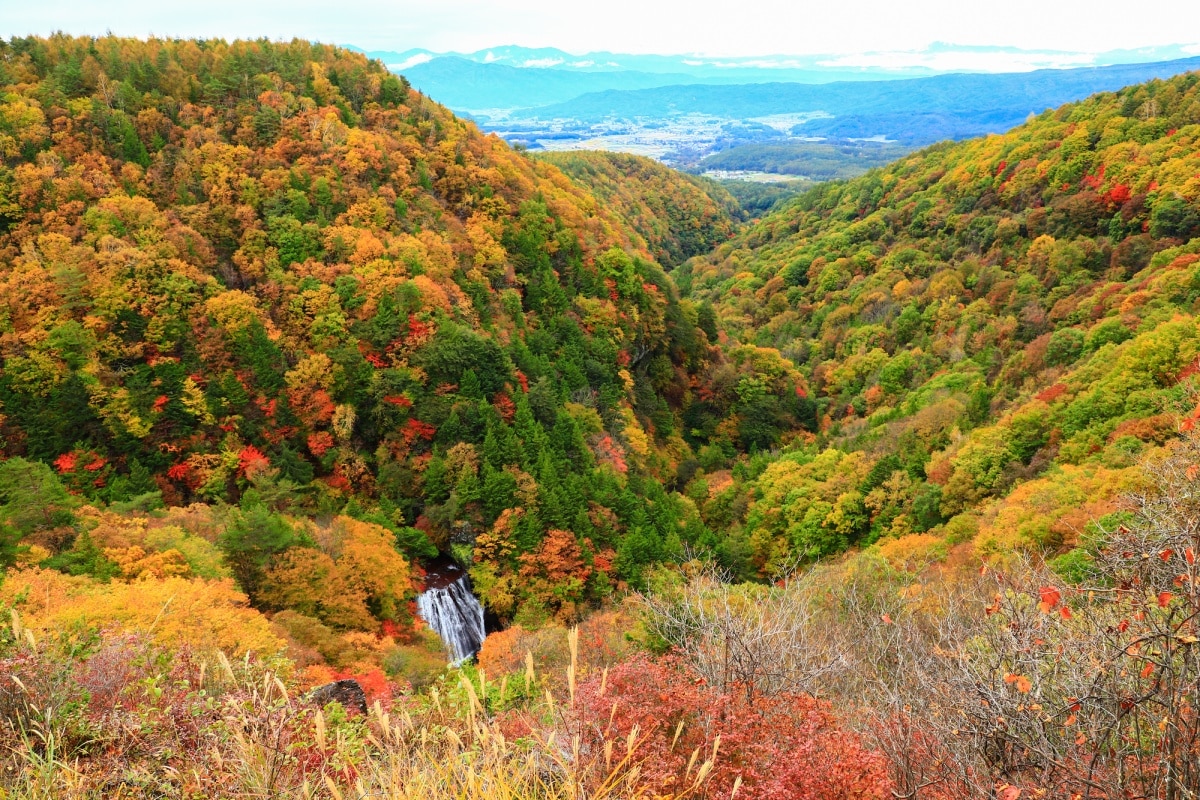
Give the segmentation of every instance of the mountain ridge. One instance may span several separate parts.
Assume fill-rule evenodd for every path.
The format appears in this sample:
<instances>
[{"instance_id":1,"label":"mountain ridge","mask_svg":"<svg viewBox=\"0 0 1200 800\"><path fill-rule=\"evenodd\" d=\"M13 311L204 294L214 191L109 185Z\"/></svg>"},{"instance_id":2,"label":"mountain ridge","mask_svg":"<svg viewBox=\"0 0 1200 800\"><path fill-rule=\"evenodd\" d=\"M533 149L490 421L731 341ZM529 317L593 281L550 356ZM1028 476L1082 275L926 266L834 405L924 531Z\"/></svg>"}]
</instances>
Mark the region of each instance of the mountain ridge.
<instances>
[{"instance_id":1,"label":"mountain ridge","mask_svg":"<svg viewBox=\"0 0 1200 800\"><path fill-rule=\"evenodd\" d=\"M936 108L940 112L978 112L995 107L997 90L1028 102L1026 115L1063 104L1051 99L1064 93L1074 96L1115 89L1155 77L1168 77L1200 66L1200 56L1155 64L1053 69L995 75L959 73L896 81L806 85L775 82L763 85L705 87L701 84L641 90L627 94L615 91L603 92L567 103L530 110L530 114L586 119L614 116L663 116L668 110L672 113L728 114L732 107L744 117L766 116L785 112L822 111L835 115L883 109L900 113ZM985 101L979 94L985 89L991 92ZM1069 87L1063 87L1057 79L1064 78Z\"/></svg>"}]
</instances>

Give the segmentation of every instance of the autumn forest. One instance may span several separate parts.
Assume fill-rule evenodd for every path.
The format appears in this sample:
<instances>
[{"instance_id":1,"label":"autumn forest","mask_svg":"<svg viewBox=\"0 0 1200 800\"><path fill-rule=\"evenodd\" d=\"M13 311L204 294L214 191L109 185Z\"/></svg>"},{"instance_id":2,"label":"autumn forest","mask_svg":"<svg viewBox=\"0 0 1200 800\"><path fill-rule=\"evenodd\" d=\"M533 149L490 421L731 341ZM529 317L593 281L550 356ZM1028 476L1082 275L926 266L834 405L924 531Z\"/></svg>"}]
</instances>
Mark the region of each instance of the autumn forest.
<instances>
[{"instance_id":1,"label":"autumn forest","mask_svg":"<svg viewBox=\"0 0 1200 800\"><path fill-rule=\"evenodd\" d=\"M0 42L0 798L340 798L884 800L1200 798L1200 217L1200 72L1128 87L1045 112L1004 134L932 146L854 179L818 183L755 220L723 186L637 156L597 152L527 154L478 129L360 52L309 43L54 36ZM457 665L430 611L451 576L471 599L486 637Z\"/></svg>"}]
</instances>

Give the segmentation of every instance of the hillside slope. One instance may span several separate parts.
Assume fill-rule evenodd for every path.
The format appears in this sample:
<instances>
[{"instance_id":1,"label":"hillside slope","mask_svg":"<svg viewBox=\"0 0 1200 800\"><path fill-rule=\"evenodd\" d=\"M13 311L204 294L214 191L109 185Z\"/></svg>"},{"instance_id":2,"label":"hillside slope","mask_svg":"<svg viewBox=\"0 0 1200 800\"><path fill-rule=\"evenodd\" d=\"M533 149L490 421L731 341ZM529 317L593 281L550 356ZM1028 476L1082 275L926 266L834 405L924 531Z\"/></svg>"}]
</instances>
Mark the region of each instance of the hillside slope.
<instances>
[{"instance_id":1,"label":"hillside slope","mask_svg":"<svg viewBox=\"0 0 1200 800\"><path fill-rule=\"evenodd\" d=\"M597 151L538 152L535 158L555 165L600 200L607 211L620 219L625 229L639 234L658 262L669 269L692 257L708 253L731 236L742 213L737 200L716 182L670 169L649 158L627 154Z\"/></svg>"},{"instance_id":2,"label":"hillside slope","mask_svg":"<svg viewBox=\"0 0 1200 800\"><path fill-rule=\"evenodd\" d=\"M730 482L720 477L691 487L710 525L728 525L755 569L770 572L791 557L813 558L861 542L933 530L959 540L973 536L984 553L1027 547L1055 549L1075 543L1089 518L1106 514L1135 456L1171 437L1180 419L1191 413L1190 381L1200 349L1195 307L1200 291L1200 75L1191 74L1098 96L1045 114L1006 135L935 146L856 180L817 187L675 274L695 301L714 305L727 335L737 341L778 348L802 370L820 408L822 437L778 456L760 456Z\"/></svg>"}]
</instances>

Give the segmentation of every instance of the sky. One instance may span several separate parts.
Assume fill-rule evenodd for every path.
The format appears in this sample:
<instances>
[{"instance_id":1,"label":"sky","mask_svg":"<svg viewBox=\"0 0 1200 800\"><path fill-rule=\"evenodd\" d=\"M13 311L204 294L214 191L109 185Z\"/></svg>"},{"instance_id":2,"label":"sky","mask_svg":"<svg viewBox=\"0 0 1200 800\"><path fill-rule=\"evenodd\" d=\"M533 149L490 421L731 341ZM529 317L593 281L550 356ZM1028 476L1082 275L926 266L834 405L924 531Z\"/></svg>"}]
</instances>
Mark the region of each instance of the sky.
<instances>
[{"instance_id":1,"label":"sky","mask_svg":"<svg viewBox=\"0 0 1200 800\"><path fill-rule=\"evenodd\" d=\"M89 0L0 0L0 35L46 34L59 29L71 34L201 37L301 38L397 52L416 47L440 51L469 52L507 44L560 48L576 54L603 50L620 53L699 54L733 56L920 50L933 42L1090 52L1200 42L1200 3L1195 0L844 0L459 0Z\"/></svg>"}]
</instances>

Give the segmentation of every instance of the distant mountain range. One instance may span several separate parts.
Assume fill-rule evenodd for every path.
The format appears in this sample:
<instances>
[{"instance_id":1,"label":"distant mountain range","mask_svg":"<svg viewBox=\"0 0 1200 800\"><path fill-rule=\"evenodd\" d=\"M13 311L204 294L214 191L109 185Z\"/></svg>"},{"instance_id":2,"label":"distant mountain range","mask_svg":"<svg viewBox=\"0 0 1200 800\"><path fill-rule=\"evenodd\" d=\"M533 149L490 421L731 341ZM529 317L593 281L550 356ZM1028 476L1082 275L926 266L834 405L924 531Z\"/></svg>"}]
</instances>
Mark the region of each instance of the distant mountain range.
<instances>
[{"instance_id":1,"label":"distant mountain range","mask_svg":"<svg viewBox=\"0 0 1200 800\"><path fill-rule=\"evenodd\" d=\"M414 86L445 105L465 113L522 107L537 107L564 102L588 93L612 90L634 90L695 82L695 78L685 73L658 73L629 70L594 72L554 68L529 68L497 63L485 63L456 56L448 56L422 62L402 71Z\"/></svg>"},{"instance_id":2,"label":"distant mountain range","mask_svg":"<svg viewBox=\"0 0 1200 800\"><path fill-rule=\"evenodd\" d=\"M560 103L586 93L610 90L636 90L676 84L733 84L779 82L812 83L888 80L925 77L954 72L1000 73L1029 71L1042 68L1088 67L1176 60L1200 54L1200 48L1184 45L1114 51L1097 54L935 44L921 51L879 52L850 55L765 56L718 58L695 55L645 55L598 52L575 55L556 48L495 47L470 53L440 53L424 49L366 52L407 77L416 88L458 112L532 107Z\"/></svg>"},{"instance_id":3,"label":"distant mountain range","mask_svg":"<svg viewBox=\"0 0 1200 800\"><path fill-rule=\"evenodd\" d=\"M848 139L877 137L914 144L1003 132L1024 121L1028 115L1103 91L1112 91L1128 85L1200 69L1200 57L1165 62L999 74L954 74L899 81L842 82L822 84L778 83L717 86L699 84L668 86L630 91L611 90L586 94L564 103L524 110L517 115L545 120L560 119L586 123L608 119L667 118L691 113L743 120L779 115L823 112L825 116L800 123L790 130L794 136Z\"/></svg>"}]
</instances>

